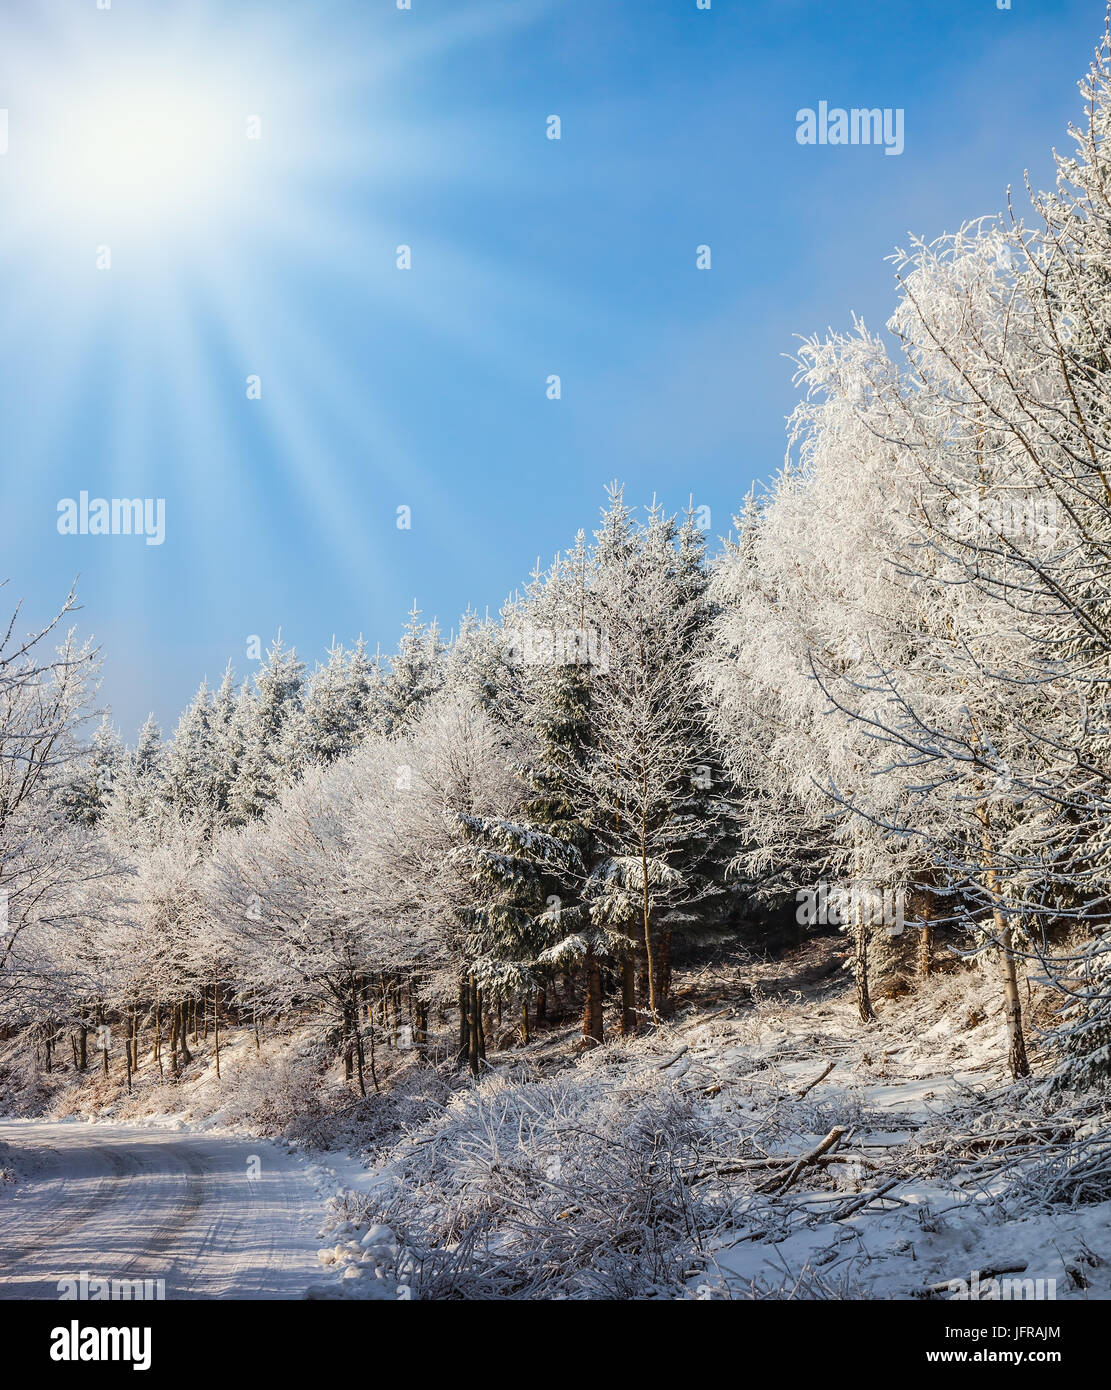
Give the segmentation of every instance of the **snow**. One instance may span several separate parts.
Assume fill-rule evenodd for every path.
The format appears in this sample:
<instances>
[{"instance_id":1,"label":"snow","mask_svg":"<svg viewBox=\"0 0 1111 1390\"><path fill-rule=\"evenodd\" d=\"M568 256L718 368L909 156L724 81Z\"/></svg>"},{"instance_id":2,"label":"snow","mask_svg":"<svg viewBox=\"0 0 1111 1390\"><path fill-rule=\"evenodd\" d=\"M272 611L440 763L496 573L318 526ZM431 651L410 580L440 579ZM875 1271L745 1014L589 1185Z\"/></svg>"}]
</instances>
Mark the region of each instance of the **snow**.
<instances>
[{"instance_id":1,"label":"snow","mask_svg":"<svg viewBox=\"0 0 1111 1390\"><path fill-rule=\"evenodd\" d=\"M1054 1281L1054 1297L1111 1298L1111 1265L1089 1266L1084 1251L1094 1251L1103 1262L1111 1219L1111 1201L1052 1215L1027 1215L1008 1222L970 1203L953 1210L953 1194L941 1186L924 1183L901 1186L895 1191L906 1207L878 1214L868 1213L837 1224L813 1226L774 1245L737 1241L715 1250L712 1261L721 1279L696 1281L696 1289L703 1297L762 1284L782 1288L817 1271L821 1284L838 1289L838 1296L871 1299L907 1299L926 1296L929 1286L951 1280L971 1281L974 1273L1024 1265L1023 1277ZM1081 1268L1089 1282L1087 1289L1072 1288L1067 1265ZM949 1208L946 1217L936 1217L923 1224L923 1213Z\"/></svg>"},{"instance_id":2,"label":"snow","mask_svg":"<svg viewBox=\"0 0 1111 1390\"><path fill-rule=\"evenodd\" d=\"M855 1016L853 992L826 968L843 943L826 937L780 960L744 960L731 968L757 988L742 996L719 966L711 974L734 1004L687 1005L670 1025L575 1058L565 1029L540 1034L528 1047L490 1054L490 1072L477 1084L419 1067L357 1111L321 1117L312 1142L352 1145L352 1152L320 1151L304 1138L254 1139L245 1118L255 1083L251 1030L227 1031L221 1082L203 1045L191 1076L164 1088L147 1073L144 1089L107 1105L90 1092L84 1118L0 1121L0 1156L15 1180L0 1187L0 1297L55 1296L58 1279L78 1276L166 1278L168 1297L398 1299L472 1296L728 1298L762 1297L900 1299L950 1296L929 1287L1025 1264L1024 1278L1053 1282L1054 1298L1111 1297L1111 1201L1051 1206L1037 1192L1040 1146L1019 1147L1019 1167L1001 1174L987 1155L945 1149L958 1133L991 1137L993 1126L1037 1121L1037 1091L1010 1088L1000 1042L995 980L968 966L923 982L915 996L877 1000L878 1022L865 1028ZM784 1197L759 1193L762 1157L790 1159L812 1150L836 1125L847 1129L843 1150L863 1161L807 1170ZM622 1254L630 1221L653 1226L648 1245L660 1258L649 1276L641 1255ZM671 1177L645 1168L645 1145L662 1139ZM266 1043L278 1069L305 1040L297 1035ZM846 1215L845 1207L891 1179L889 1192ZM700 1240L688 1241L684 1214L695 1214ZM77 1095L67 1090L56 1097L59 1111L75 1105ZM697 997L698 976L685 975L682 990ZM251 1155L259 1158L259 1178L247 1178Z\"/></svg>"},{"instance_id":3,"label":"snow","mask_svg":"<svg viewBox=\"0 0 1111 1390\"><path fill-rule=\"evenodd\" d=\"M304 1159L269 1141L151 1128L103 1124L2 1120L0 1140L17 1154L19 1180L5 1189L0 1234L0 1298L54 1298L59 1279L80 1277L166 1279L166 1298L296 1299L318 1275L316 1252L323 1208L316 1175ZM250 1176L253 1158L258 1160L257 1177Z\"/></svg>"},{"instance_id":4,"label":"snow","mask_svg":"<svg viewBox=\"0 0 1111 1390\"><path fill-rule=\"evenodd\" d=\"M344 1174L321 1264L346 1297L946 1298L949 1282L1006 1271L1057 1299L1111 1297L1111 1202L1049 1204L1037 1187L1044 1146L1021 1141L1004 1169L996 1167L996 1132L1015 1122L1036 1125L1045 1093L1010 1086L999 1036L995 980L975 968L927 980L915 997L877 1000L878 1023L861 1026L851 992L826 994L823 972L793 1000L764 996L754 1005L689 1011L659 1031L569 1060L562 1034L491 1057L491 1073L477 1085L461 1087L434 1113L369 1149L366 1169ZM786 1195L760 1193L763 1158L794 1158L814 1148L836 1125L845 1127L844 1153L862 1160L806 1170ZM835 946L825 940L794 954L789 966L819 965ZM787 961L745 964L746 977L771 986ZM991 1142L982 1154L956 1138L970 1133ZM669 1176L645 1158L648 1151L665 1154Z\"/></svg>"},{"instance_id":5,"label":"snow","mask_svg":"<svg viewBox=\"0 0 1111 1390\"><path fill-rule=\"evenodd\" d=\"M749 1238L770 1224L767 1209L716 1239L705 1273L690 1282L695 1297L775 1296L898 1299L929 1297L928 1286L955 1279L970 1282L974 1273L1025 1265L1021 1278L1054 1280L1053 1298L1111 1298L1111 1202L1039 1210L1036 1202L1009 1195L1005 1183L967 1181L958 1170L954 1175L900 1179L885 1198L842 1220L826 1219L835 1204L878 1184L882 1172L829 1189L829 1179L801 1183L792 1198L804 1211L782 1238ZM833 1073L806 1097L822 1104L822 1125L861 1117L850 1147L890 1162L900 1175L914 1165L923 1137L964 1127L968 1109L990 1115L992 1088L1005 1086L1004 1047L991 980L973 970L924 982L915 998L879 1003L879 1024L865 1030L855 1021L852 999L844 995L816 1009L816 999L801 997L789 1007L774 999L766 1001L749 1021L714 1022L693 1030L691 1052L727 1086L758 1075L769 1089L784 1094L819 1075L822 1058L837 1057ZM790 1121L767 1147L784 1155L805 1153L823 1136L813 1129L791 1131ZM778 1055L805 1042L814 1050L809 1059L778 1061ZM980 1011L986 1017L978 1026L961 1027L961 1020ZM738 1032L744 1043L728 1042Z\"/></svg>"}]
</instances>

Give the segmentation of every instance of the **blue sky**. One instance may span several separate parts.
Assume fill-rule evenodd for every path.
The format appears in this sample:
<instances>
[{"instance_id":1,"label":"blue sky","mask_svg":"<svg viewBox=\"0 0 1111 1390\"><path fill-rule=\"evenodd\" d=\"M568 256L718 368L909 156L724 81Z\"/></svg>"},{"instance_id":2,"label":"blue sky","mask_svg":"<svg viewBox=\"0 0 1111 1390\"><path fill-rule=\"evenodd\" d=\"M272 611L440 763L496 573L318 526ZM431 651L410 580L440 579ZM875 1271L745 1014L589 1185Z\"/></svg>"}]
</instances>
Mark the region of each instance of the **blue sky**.
<instances>
[{"instance_id":1,"label":"blue sky","mask_svg":"<svg viewBox=\"0 0 1111 1390\"><path fill-rule=\"evenodd\" d=\"M103 695L128 738L149 709L170 729L202 676L216 681L229 657L245 673L247 639L281 632L311 661L336 637L393 646L412 600L449 629L465 606L494 609L531 568L595 523L606 480L623 479L628 500L707 505L721 534L751 483L781 464L796 335L888 318L893 300L888 252L912 230L932 237L1001 207L1007 184L1051 179L1051 150L1081 113L1076 87L1103 26L1098 4L978 0L809 4L792 0L610 0L435 0L249 4L227 0L0 3L0 107L9 110L9 150L0 160L0 281L8 328L0 340L3 574L31 620L44 614L79 573L80 626L105 647ZM905 150L797 145L795 112L822 102L905 110ZM58 535L57 502L79 494L166 499L166 538ZM155 133L172 103L187 111L193 142L181 177L126 122ZM123 144L90 166L85 144L101 126ZM397 245L412 246L412 270L396 269ZM548 374L562 377L562 400L546 399ZM695 269L698 245L711 246L712 270ZM562 140L545 138L548 115L561 116ZM261 138L248 142L241 124L257 114ZM261 400L246 398L249 375L262 379ZM98 246L110 246L111 269L96 269ZM396 527L400 505L412 508L411 530Z\"/></svg>"}]
</instances>

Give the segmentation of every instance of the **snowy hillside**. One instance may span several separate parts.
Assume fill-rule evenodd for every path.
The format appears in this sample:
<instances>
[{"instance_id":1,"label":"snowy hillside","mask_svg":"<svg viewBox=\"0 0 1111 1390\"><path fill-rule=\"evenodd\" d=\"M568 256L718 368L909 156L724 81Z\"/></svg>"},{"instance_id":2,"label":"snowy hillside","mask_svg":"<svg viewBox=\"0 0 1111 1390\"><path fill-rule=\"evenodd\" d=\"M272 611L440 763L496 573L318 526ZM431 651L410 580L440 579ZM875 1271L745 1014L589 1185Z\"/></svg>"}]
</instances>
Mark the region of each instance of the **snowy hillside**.
<instances>
[{"instance_id":1,"label":"snowy hillside","mask_svg":"<svg viewBox=\"0 0 1111 1390\"><path fill-rule=\"evenodd\" d=\"M551 1026L526 1045L491 1054L478 1085L386 1049L382 1093L351 1105L340 1073L321 1078L307 1111L295 1113L307 1039L302 1031L265 1042L260 1059L249 1030L228 1035L218 1083L209 1043L178 1082L164 1085L150 1072L136 1088L58 1085L51 1100L55 1115L83 1112L114 1128L140 1118L155 1143L169 1118L180 1131L285 1133L318 1175L315 1220L302 1234L300 1293L316 1298L568 1297L950 1299L975 1277L1051 1281L1056 1299L1111 1296L1111 1129L1102 1103L1048 1095L1044 1081L1009 1082L1001 1042L1006 1028L992 979L974 964L937 975L911 999L880 1000L874 1025L861 1025L841 938L828 935L764 960L715 951L676 977L681 1006L668 1024L652 1034L573 1056L569 1028ZM265 1101L267 1070L285 1107ZM19 1184L34 1191L40 1179L29 1173Z\"/></svg>"}]
</instances>

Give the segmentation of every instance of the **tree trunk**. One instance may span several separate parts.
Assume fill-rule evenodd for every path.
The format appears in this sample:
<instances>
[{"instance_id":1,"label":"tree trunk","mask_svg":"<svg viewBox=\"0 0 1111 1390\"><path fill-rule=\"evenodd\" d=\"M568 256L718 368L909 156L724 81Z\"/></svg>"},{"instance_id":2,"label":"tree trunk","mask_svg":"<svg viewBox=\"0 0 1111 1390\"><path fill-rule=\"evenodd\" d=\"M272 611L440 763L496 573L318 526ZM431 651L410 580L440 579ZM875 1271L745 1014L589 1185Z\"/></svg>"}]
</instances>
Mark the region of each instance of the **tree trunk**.
<instances>
[{"instance_id":1,"label":"tree trunk","mask_svg":"<svg viewBox=\"0 0 1111 1390\"><path fill-rule=\"evenodd\" d=\"M1031 1074L1025 1045L1021 1006L1011 926L1001 906L997 877L994 865L994 850L986 811L977 811L981 826L981 841L984 854L984 873L985 883L991 898L995 939L1000 953L1008 1040L1008 1061L1012 1076L1016 1080Z\"/></svg>"},{"instance_id":2,"label":"tree trunk","mask_svg":"<svg viewBox=\"0 0 1111 1390\"><path fill-rule=\"evenodd\" d=\"M918 951L918 964L919 974L923 977L929 977L932 973L933 949L933 923L927 920L920 922L919 930Z\"/></svg>"},{"instance_id":3,"label":"tree trunk","mask_svg":"<svg viewBox=\"0 0 1111 1390\"><path fill-rule=\"evenodd\" d=\"M365 1099L367 1094L366 1090L364 1072L364 1056L361 1032L358 1022L358 1013L356 1008L354 1016L355 1034L355 1050L357 1069L357 1078L360 1096Z\"/></svg>"},{"instance_id":4,"label":"tree trunk","mask_svg":"<svg viewBox=\"0 0 1111 1390\"><path fill-rule=\"evenodd\" d=\"M600 965L592 948L587 948L584 964L585 984L582 1027L584 1044L588 1049L604 1042Z\"/></svg>"},{"instance_id":5,"label":"tree trunk","mask_svg":"<svg viewBox=\"0 0 1111 1390\"><path fill-rule=\"evenodd\" d=\"M630 951L622 958L621 966L622 1007L620 1021L620 1033L624 1036L632 1035L637 1029L636 994L636 964L631 942Z\"/></svg>"},{"instance_id":6,"label":"tree trunk","mask_svg":"<svg viewBox=\"0 0 1111 1390\"><path fill-rule=\"evenodd\" d=\"M459 1027L459 1035L457 1057L458 1066L462 1066L469 1061L469 981L466 975L460 973L458 995Z\"/></svg>"},{"instance_id":7,"label":"tree trunk","mask_svg":"<svg viewBox=\"0 0 1111 1390\"><path fill-rule=\"evenodd\" d=\"M218 1018L218 977L214 972L212 1001L213 1015L213 1026L215 1069L217 1080L221 1078L219 1025Z\"/></svg>"},{"instance_id":8,"label":"tree trunk","mask_svg":"<svg viewBox=\"0 0 1111 1390\"><path fill-rule=\"evenodd\" d=\"M380 1089L376 1069L375 1038L373 1013L372 1008L368 998L367 1009L369 1047L369 1058L372 1081L377 1094Z\"/></svg>"},{"instance_id":9,"label":"tree trunk","mask_svg":"<svg viewBox=\"0 0 1111 1390\"><path fill-rule=\"evenodd\" d=\"M650 893L649 894L645 824L642 816L640 843L642 875L642 914L648 988L648 1003L653 1022L658 1023L658 1002L651 924Z\"/></svg>"},{"instance_id":10,"label":"tree trunk","mask_svg":"<svg viewBox=\"0 0 1111 1390\"><path fill-rule=\"evenodd\" d=\"M671 964L672 930L670 926L665 924L660 932L656 952L657 978L657 993L661 1005L666 1005L670 996L672 971Z\"/></svg>"},{"instance_id":11,"label":"tree trunk","mask_svg":"<svg viewBox=\"0 0 1111 1390\"><path fill-rule=\"evenodd\" d=\"M1009 925L1001 920L1002 914L996 912L996 928L999 933L1008 1038L1008 1061L1012 1076L1016 1080L1031 1073L1025 1045L1021 1006L1011 929Z\"/></svg>"},{"instance_id":12,"label":"tree trunk","mask_svg":"<svg viewBox=\"0 0 1111 1390\"><path fill-rule=\"evenodd\" d=\"M870 999L868 949L871 924L865 920L858 893L858 901L856 907L856 928L854 946L858 1014L861 1022L866 1024L875 1022L877 1018Z\"/></svg>"},{"instance_id":13,"label":"tree trunk","mask_svg":"<svg viewBox=\"0 0 1111 1390\"><path fill-rule=\"evenodd\" d=\"M468 1048L467 1052L470 1069L473 1075L477 1076L481 1068L481 1022L479 992L475 976L471 974L469 978L467 996L467 1012L466 1016Z\"/></svg>"}]
</instances>

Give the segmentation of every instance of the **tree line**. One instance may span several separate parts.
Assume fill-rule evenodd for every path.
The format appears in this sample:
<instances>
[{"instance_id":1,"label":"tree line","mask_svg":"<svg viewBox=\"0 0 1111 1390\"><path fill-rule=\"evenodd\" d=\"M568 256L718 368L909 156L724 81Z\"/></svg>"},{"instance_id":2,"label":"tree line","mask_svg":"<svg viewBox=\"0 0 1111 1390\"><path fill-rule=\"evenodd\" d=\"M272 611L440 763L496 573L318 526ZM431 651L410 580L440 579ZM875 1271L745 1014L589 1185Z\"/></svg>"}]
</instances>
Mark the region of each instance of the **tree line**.
<instances>
[{"instance_id":1,"label":"tree line","mask_svg":"<svg viewBox=\"0 0 1111 1390\"><path fill-rule=\"evenodd\" d=\"M1008 211L896 253L897 304L888 324L805 341L796 358L801 391L781 472L747 498L730 535L712 556L695 512L633 511L614 484L601 519L486 619L469 612L447 640L414 610L391 658L336 644L312 673L278 640L248 681L201 687L165 743L152 719L126 749L107 718L85 737L98 653L69 636L55 656L42 655L75 603L72 594L51 626L0 649L0 879L9 915L0 956L0 1024L37 1030L47 1054L67 1037L74 1065L86 1066L89 1029L122 1032L122 1065L180 1068L199 1027L309 1018L361 1093L379 1084L375 1048L399 1039L480 1073L491 1034L510 1022L524 1040L556 1008L581 1010L583 1047L654 1025L672 1006L672 948L707 925L737 929L765 907L832 884L850 942L861 1023L874 1019L873 982L901 952L904 967L928 975L944 952L982 956L997 970L1013 1076L1030 1071L1021 983L1031 973L1053 985L1060 1005L1052 1039L1064 1083L1101 1081L1111 1066L1111 936L1107 935L1111 774L1111 191L1111 51L1105 38L1082 89L1087 113L1051 192L1031 192L1028 219ZM865 910L861 885L903 906L896 928Z\"/></svg>"}]
</instances>

